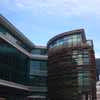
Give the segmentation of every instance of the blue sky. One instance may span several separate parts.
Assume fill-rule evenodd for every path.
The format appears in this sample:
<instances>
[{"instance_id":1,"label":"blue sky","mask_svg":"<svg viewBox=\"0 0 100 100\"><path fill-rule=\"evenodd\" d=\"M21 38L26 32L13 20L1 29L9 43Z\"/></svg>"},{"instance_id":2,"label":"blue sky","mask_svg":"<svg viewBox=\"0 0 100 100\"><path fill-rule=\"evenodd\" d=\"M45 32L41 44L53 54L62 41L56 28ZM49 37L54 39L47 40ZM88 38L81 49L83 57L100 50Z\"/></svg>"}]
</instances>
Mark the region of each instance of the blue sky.
<instances>
[{"instance_id":1,"label":"blue sky","mask_svg":"<svg viewBox=\"0 0 100 100\"><path fill-rule=\"evenodd\" d=\"M84 28L86 33L87 39L93 39L94 43L95 53L96 53L96 57L100 57L100 0L0 0L0 13L4 16L13 24L34 43L40 45L46 45L47 41L52 37L58 34L63 32L81 28Z\"/></svg>"}]
</instances>

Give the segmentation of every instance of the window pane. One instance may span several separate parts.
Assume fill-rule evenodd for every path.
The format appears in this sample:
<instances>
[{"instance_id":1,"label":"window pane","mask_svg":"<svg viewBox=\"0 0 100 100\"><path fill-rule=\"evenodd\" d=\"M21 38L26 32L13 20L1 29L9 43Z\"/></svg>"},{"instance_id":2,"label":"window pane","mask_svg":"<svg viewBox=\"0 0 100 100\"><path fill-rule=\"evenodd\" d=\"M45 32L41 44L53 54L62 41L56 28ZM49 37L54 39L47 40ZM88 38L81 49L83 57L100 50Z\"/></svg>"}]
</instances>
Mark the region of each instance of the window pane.
<instances>
[{"instance_id":1,"label":"window pane","mask_svg":"<svg viewBox=\"0 0 100 100\"><path fill-rule=\"evenodd\" d=\"M73 35L73 37L72 38L77 40L77 35Z\"/></svg>"},{"instance_id":2,"label":"window pane","mask_svg":"<svg viewBox=\"0 0 100 100\"><path fill-rule=\"evenodd\" d=\"M39 62L41 63L40 70L46 71L45 70L47 71L47 63L48 62L44 61Z\"/></svg>"},{"instance_id":3,"label":"window pane","mask_svg":"<svg viewBox=\"0 0 100 100\"><path fill-rule=\"evenodd\" d=\"M89 58L83 58L84 65L85 64L89 64Z\"/></svg>"},{"instance_id":4,"label":"window pane","mask_svg":"<svg viewBox=\"0 0 100 100\"><path fill-rule=\"evenodd\" d=\"M32 54L41 54L41 50L39 49L33 49L32 52Z\"/></svg>"},{"instance_id":5,"label":"window pane","mask_svg":"<svg viewBox=\"0 0 100 100\"><path fill-rule=\"evenodd\" d=\"M31 75L35 70L40 70L40 62L38 61L31 61L30 64L30 71Z\"/></svg>"}]
</instances>

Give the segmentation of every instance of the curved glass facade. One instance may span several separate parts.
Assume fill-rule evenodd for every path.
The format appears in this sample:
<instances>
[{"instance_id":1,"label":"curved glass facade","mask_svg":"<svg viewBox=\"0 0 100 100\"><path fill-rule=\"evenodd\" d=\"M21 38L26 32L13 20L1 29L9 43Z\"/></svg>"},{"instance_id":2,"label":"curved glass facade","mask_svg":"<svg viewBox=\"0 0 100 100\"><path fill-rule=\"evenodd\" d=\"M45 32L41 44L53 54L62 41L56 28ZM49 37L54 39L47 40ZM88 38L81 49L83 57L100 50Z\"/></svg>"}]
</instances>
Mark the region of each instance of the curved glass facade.
<instances>
[{"instance_id":1,"label":"curved glass facade","mask_svg":"<svg viewBox=\"0 0 100 100\"><path fill-rule=\"evenodd\" d=\"M94 57L93 46L92 41L84 41L85 39L83 41L82 34L84 33L74 33L74 31L73 30L73 34L66 35L61 38L59 38L60 36L55 37L52 41L52 38L49 42L48 47L48 88L49 98L52 100L95 100L96 98L96 86L95 88L96 78L95 79L96 70ZM52 48L54 49L51 49Z\"/></svg>"},{"instance_id":2,"label":"curved glass facade","mask_svg":"<svg viewBox=\"0 0 100 100\"><path fill-rule=\"evenodd\" d=\"M72 62L73 64L82 65L86 65L90 64L89 53L87 49L83 49L85 50L73 50L72 53Z\"/></svg>"},{"instance_id":3,"label":"curved glass facade","mask_svg":"<svg viewBox=\"0 0 100 100\"><path fill-rule=\"evenodd\" d=\"M50 45L49 43L49 48L53 48L61 45L65 45L69 47L79 45L81 45L82 39L81 34L74 34L72 35L65 36L61 38L58 38L60 39L53 41Z\"/></svg>"}]
</instances>

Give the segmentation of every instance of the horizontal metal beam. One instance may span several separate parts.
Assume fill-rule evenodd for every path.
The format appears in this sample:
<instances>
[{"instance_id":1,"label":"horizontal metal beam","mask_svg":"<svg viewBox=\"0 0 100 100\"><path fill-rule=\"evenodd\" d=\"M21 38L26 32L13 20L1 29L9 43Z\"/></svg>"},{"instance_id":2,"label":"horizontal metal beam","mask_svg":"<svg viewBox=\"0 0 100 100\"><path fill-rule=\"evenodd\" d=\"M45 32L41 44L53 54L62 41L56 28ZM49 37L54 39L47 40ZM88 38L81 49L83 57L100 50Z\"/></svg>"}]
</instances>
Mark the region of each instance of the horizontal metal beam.
<instances>
[{"instance_id":1,"label":"horizontal metal beam","mask_svg":"<svg viewBox=\"0 0 100 100\"><path fill-rule=\"evenodd\" d=\"M4 80L0 79L0 85L3 86L10 87L18 89L21 89L27 91L32 91L32 89L27 86L20 84L9 81Z\"/></svg>"},{"instance_id":2,"label":"horizontal metal beam","mask_svg":"<svg viewBox=\"0 0 100 100\"><path fill-rule=\"evenodd\" d=\"M47 87L35 87L33 86L28 88L32 89L32 92L47 92L48 88L47 90Z\"/></svg>"},{"instance_id":3,"label":"horizontal metal beam","mask_svg":"<svg viewBox=\"0 0 100 100\"><path fill-rule=\"evenodd\" d=\"M12 24L3 16L0 14L0 24L7 28L10 32L11 30L11 34L12 34L18 38L26 44L31 48L34 48L34 44L26 37L25 38L25 34L24 36L22 32L21 32Z\"/></svg>"},{"instance_id":4,"label":"horizontal metal beam","mask_svg":"<svg viewBox=\"0 0 100 100\"><path fill-rule=\"evenodd\" d=\"M34 53L34 55L27 51L16 43L10 40L8 39L10 38L6 38L8 37L4 34L0 32L0 38L1 38L5 41L7 42L21 52L27 56L31 59L43 60L47 60L48 58L48 56L44 55L46 56L42 55L35 55Z\"/></svg>"},{"instance_id":5,"label":"horizontal metal beam","mask_svg":"<svg viewBox=\"0 0 100 100\"><path fill-rule=\"evenodd\" d=\"M42 96L38 95L40 96L35 96L31 95L33 96L28 96L28 98L37 99L45 99L46 97L47 96Z\"/></svg>"}]
</instances>

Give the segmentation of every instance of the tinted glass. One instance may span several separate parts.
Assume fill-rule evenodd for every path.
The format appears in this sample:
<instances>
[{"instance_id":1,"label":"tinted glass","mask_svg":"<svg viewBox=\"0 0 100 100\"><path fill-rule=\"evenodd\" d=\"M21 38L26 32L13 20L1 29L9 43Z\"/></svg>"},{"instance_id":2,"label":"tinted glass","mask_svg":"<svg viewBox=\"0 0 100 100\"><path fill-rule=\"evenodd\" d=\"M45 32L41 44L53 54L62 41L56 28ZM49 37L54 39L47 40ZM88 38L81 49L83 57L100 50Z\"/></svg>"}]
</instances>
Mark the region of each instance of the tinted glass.
<instances>
[{"instance_id":1,"label":"tinted glass","mask_svg":"<svg viewBox=\"0 0 100 100\"><path fill-rule=\"evenodd\" d=\"M8 34L8 30L1 25L0 26L0 32L5 33L7 32Z\"/></svg>"},{"instance_id":2,"label":"tinted glass","mask_svg":"<svg viewBox=\"0 0 100 100\"><path fill-rule=\"evenodd\" d=\"M73 63L76 63L78 65L88 65L90 63L89 58L88 50L82 50L84 51L77 50L73 50L73 54L72 52L73 56L72 54Z\"/></svg>"},{"instance_id":3,"label":"tinted glass","mask_svg":"<svg viewBox=\"0 0 100 100\"><path fill-rule=\"evenodd\" d=\"M65 36L62 38L58 40L53 42L53 43L49 45L49 49L50 48L56 47L61 45L65 45L69 47L72 46L81 45L81 43L82 39L81 34L72 34L74 35Z\"/></svg>"},{"instance_id":4,"label":"tinted glass","mask_svg":"<svg viewBox=\"0 0 100 100\"><path fill-rule=\"evenodd\" d=\"M47 86L47 61L35 60L31 60L30 63L30 77L29 75L30 79L29 84L35 86Z\"/></svg>"},{"instance_id":5,"label":"tinted glass","mask_svg":"<svg viewBox=\"0 0 100 100\"><path fill-rule=\"evenodd\" d=\"M28 75L28 65L29 61L27 57L21 53L15 48L10 45L6 42L1 39L0 40L0 78L6 80L18 83L24 83L22 84L26 83Z\"/></svg>"},{"instance_id":6,"label":"tinted glass","mask_svg":"<svg viewBox=\"0 0 100 100\"><path fill-rule=\"evenodd\" d=\"M46 55L47 53L47 49L41 49L35 48L30 52L33 54Z\"/></svg>"}]
</instances>

